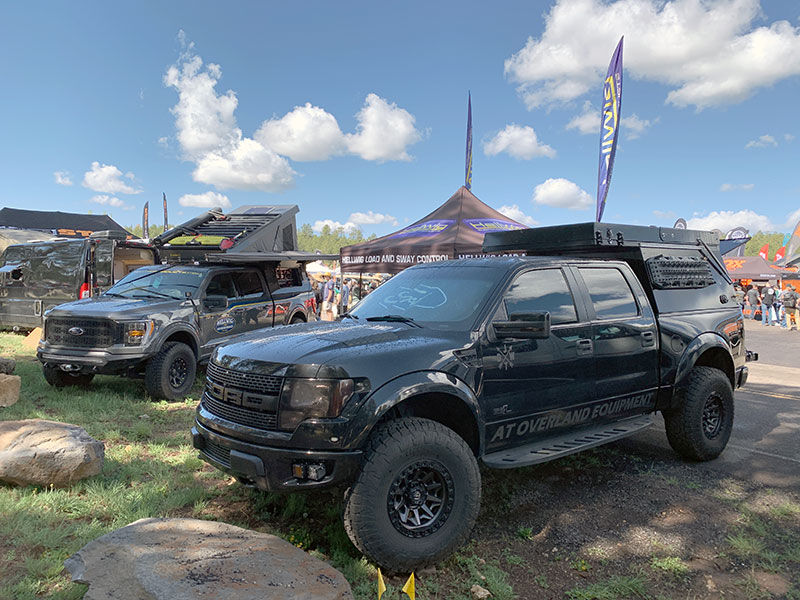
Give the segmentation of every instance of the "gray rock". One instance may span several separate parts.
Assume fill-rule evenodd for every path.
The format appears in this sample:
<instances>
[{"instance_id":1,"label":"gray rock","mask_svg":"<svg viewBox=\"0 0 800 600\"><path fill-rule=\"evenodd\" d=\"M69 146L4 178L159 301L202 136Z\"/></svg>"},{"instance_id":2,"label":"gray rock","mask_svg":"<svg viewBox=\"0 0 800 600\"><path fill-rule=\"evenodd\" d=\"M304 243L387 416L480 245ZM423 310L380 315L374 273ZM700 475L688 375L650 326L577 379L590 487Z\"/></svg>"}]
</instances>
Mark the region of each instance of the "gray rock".
<instances>
[{"instance_id":1,"label":"gray rock","mask_svg":"<svg viewBox=\"0 0 800 600\"><path fill-rule=\"evenodd\" d=\"M21 388L21 379L19 376L2 373L0 373L0 407L8 407L14 405L19 399Z\"/></svg>"},{"instance_id":2,"label":"gray rock","mask_svg":"<svg viewBox=\"0 0 800 600\"><path fill-rule=\"evenodd\" d=\"M223 523L191 519L162 519L151 518L140 520L92 541L64 562L72 577L72 581L90 585L83 600L196 600L203 599L226 600L352 600L353 596L349 585L340 572L276 536L251 531Z\"/></svg>"},{"instance_id":3,"label":"gray rock","mask_svg":"<svg viewBox=\"0 0 800 600\"><path fill-rule=\"evenodd\" d=\"M102 469L104 457L104 444L90 437L84 429L75 425L37 419L0 422L0 480L19 485L33 485L62 487L84 478L99 474Z\"/></svg>"},{"instance_id":4,"label":"gray rock","mask_svg":"<svg viewBox=\"0 0 800 600\"><path fill-rule=\"evenodd\" d=\"M0 374L6 374L10 375L14 372L16 365L16 361L12 358L0 357Z\"/></svg>"}]
</instances>

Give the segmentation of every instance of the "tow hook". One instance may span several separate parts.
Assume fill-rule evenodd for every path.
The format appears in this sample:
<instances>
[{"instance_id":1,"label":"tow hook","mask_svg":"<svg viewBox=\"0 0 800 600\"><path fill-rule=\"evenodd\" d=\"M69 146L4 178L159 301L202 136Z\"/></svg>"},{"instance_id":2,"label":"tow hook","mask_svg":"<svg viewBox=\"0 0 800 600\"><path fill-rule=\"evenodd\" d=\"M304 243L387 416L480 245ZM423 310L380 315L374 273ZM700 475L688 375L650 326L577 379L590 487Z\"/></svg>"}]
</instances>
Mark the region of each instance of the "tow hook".
<instances>
[{"instance_id":1,"label":"tow hook","mask_svg":"<svg viewBox=\"0 0 800 600\"><path fill-rule=\"evenodd\" d=\"M70 364L59 364L58 366L62 371L69 372L76 372L81 370L81 366L80 365Z\"/></svg>"}]
</instances>

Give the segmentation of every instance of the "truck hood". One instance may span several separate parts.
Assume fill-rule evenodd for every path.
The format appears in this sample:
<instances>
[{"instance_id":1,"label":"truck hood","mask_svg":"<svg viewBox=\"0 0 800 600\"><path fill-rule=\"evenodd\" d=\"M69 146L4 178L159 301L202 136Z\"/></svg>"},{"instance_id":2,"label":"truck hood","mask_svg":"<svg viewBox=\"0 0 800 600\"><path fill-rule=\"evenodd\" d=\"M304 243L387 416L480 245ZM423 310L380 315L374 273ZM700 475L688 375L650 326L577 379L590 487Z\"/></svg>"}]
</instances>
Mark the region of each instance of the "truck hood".
<instances>
[{"instance_id":1,"label":"truck hood","mask_svg":"<svg viewBox=\"0 0 800 600\"><path fill-rule=\"evenodd\" d=\"M88 317L117 319L122 318L144 318L148 315L175 309L188 301L182 300L175 300L144 298L122 298L106 296L98 296L91 298L83 299L56 306L46 315L50 317L75 317L79 318Z\"/></svg>"},{"instance_id":2,"label":"truck hood","mask_svg":"<svg viewBox=\"0 0 800 600\"><path fill-rule=\"evenodd\" d=\"M436 369L431 357L437 357L443 361L452 356L452 351L467 344L470 336L465 332L438 331L427 328L418 328L407 324L378 322L364 323L348 320L337 322L314 322L258 331L234 338L217 349L213 361L228 368L276 375L310 377L368 377L378 369L386 379L393 377L393 372L403 373L415 370Z\"/></svg>"}]
</instances>

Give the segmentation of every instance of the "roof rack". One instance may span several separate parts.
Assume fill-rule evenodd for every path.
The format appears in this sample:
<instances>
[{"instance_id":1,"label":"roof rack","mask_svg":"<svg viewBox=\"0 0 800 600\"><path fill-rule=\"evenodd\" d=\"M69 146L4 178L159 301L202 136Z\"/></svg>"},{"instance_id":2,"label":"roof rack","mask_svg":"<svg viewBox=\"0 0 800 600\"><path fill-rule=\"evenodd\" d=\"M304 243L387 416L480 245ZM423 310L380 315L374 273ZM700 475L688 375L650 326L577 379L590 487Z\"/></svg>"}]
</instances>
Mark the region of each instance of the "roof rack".
<instances>
[{"instance_id":1,"label":"roof rack","mask_svg":"<svg viewBox=\"0 0 800 600\"><path fill-rule=\"evenodd\" d=\"M487 233L484 238L483 252L497 252L520 251L533 255L558 254L593 253L607 249L637 248L643 245L687 245L696 246L704 244L718 251L720 241L717 233L708 231L592 222L575 224L532 228L500 232Z\"/></svg>"},{"instance_id":2,"label":"roof rack","mask_svg":"<svg viewBox=\"0 0 800 600\"><path fill-rule=\"evenodd\" d=\"M242 206L227 214L223 213L221 208L214 208L203 214L158 236L152 240L165 262L213 262L222 255L263 252L270 253L292 252L297 251L297 242L295 216L299 210L296 205L275 205L255 206Z\"/></svg>"}]
</instances>

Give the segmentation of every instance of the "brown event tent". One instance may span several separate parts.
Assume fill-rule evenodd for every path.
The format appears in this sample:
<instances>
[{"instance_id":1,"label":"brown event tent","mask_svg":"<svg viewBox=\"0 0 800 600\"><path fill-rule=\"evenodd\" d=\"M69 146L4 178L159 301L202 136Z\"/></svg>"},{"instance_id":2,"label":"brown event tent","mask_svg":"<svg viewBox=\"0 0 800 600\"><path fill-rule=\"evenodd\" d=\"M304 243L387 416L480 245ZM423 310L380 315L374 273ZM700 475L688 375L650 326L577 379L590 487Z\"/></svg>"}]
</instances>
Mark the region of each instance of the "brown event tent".
<instances>
[{"instance_id":1,"label":"brown event tent","mask_svg":"<svg viewBox=\"0 0 800 600\"><path fill-rule=\"evenodd\" d=\"M733 279L747 279L759 281L777 280L786 277L796 277L796 273L782 269L772 267L769 262L759 256L744 256L742 257L724 258L724 262L729 275Z\"/></svg>"},{"instance_id":2,"label":"brown event tent","mask_svg":"<svg viewBox=\"0 0 800 600\"><path fill-rule=\"evenodd\" d=\"M488 232L522 229L527 228L485 204L462 185L453 196L438 208L418 221L398 231L374 240L341 248L342 271L360 273L370 272L385 273L397 273L414 264L460 258L483 256L482 247L484 234Z\"/></svg>"}]
</instances>

